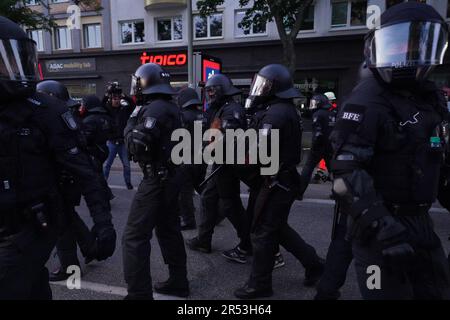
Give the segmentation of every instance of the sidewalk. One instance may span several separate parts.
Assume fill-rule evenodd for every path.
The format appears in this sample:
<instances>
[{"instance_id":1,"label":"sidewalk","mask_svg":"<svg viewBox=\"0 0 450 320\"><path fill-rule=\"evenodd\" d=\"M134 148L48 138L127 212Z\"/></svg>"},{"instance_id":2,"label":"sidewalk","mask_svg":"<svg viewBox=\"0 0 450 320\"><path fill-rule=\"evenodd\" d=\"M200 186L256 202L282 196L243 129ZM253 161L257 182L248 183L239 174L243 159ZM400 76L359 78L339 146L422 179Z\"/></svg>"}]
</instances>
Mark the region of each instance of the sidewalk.
<instances>
[{"instance_id":1,"label":"sidewalk","mask_svg":"<svg viewBox=\"0 0 450 320\"><path fill-rule=\"evenodd\" d=\"M119 157L117 155L116 157L111 168L111 171L122 171L123 169L123 167ZM141 172L141 170L138 164L134 162L130 161L131 172Z\"/></svg>"}]
</instances>

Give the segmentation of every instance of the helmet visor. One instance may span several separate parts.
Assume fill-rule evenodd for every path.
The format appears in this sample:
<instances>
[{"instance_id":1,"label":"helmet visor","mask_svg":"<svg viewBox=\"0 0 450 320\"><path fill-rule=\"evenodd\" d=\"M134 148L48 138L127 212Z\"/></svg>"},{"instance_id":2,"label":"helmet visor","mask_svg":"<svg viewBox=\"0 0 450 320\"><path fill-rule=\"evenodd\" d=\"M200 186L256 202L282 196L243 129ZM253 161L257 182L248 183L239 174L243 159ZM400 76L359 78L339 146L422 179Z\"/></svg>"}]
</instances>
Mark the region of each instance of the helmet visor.
<instances>
[{"instance_id":1,"label":"helmet visor","mask_svg":"<svg viewBox=\"0 0 450 320\"><path fill-rule=\"evenodd\" d=\"M0 79L4 80L19 81L39 81L40 79L38 67L38 62L37 53L34 42L30 40L21 40L5 39L0 41Z\"/></svg>"},{"instance_id":2,"label":"helmet visor","mask_svg":"<svg viewBox=\"0 0 450 320\"><path fill-rule=\"evenodd\" d=\"M254 78L250 89L249 96L269 96L272 90L273 85L273 81L270 80L258 74L256 74Z\"/></svg>"},{"instance_id":3,"label":"helmet visor","mask_svg":"<svg viewBox=\"0 0 450 320\"><path fill-rule=\"evenodd\" d=\"M429 66L442 64L448 44L448 31L447 27L440 23L435 22L413 21L388 26L375 31L371 38L366 41L366 48L368 56L368 66L374 68L403 68L423 66Z\"/></svg>"}]
</instances>

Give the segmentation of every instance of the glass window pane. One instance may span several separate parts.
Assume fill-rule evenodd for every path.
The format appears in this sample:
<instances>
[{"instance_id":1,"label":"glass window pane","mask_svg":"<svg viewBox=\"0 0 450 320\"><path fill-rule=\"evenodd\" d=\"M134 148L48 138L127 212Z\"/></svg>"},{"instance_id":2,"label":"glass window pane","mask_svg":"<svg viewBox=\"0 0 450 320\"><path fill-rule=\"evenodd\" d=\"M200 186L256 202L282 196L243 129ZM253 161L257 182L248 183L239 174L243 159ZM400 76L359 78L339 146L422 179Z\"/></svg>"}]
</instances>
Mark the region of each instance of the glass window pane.
<instances>
[{"instance_id":1,"label":"glass window pane","mask_svg":"<svg viewBox=\"0 0 450 320\"><path fill-rule=\"evenodd\" d=\"M262 21L261 20L261 15L260 13L256 13L254 16L253 30L253 34L262 34L266 33L266 23Z\"/></svg>"},{"instance_id":2,"label":"glass window pane","mask_svg":"<svg viewBox=\"0 0 450 320\"><path fill-rule=\"evenodd\" d=\"M101 29L99 24L94 24L96 25L88 25L84 26L85 47L88 48L96 48L101 47L101 34L100 29Z\"/></svg>"},{"instance_id":3,"label":"glass window pane","mask_svg":"<svg viewBox=\"0 0 450 320\"><path fill-rule=\"evenodd\" d=\"M303 17L303 24L300 30L313 30L314 28L314 17L315 7L314 5L310 5L304 12Z\"/></svg>"},{"instance_id":4,"label":"glass window pane","mask_svg":"<svg viewBox=\"0 0 450 320\"><path fill-rule=\"evenodd\" d=\"M222 14L215 14L210 16L210 36L213 37L221 37L222 35Z\"/></svg>"},{"instance_id":5,"label":"glass window pane","mask_svg":"<svg viewBox=\"0 0 450 320\"><path fill-rule=\"evenodd\" d=\"M37 43L38 51L43 51L44 49L43 32L42 30L35 31L37 32L37 41L36 41Z\"/></svg>"},{"instance_id":6,"label":"glass window pane","mask_svg":"<svg viewBox=\"0 0 450 320\"><path fill-rule=\"evenodd\" d=\"M133 24L131 23L122 23L121 26L121 43L125 44L127 43L131 43L132 41Z\"/></svg>"},{"instance_id":7,"label":"glass window pane","mask_svg":"<svg viewBox=\"0 0 450 320\"><path fill-rule=\"evenodd\" d=\"M332 5L332 27L337 27L346 26L347 24L347 16L348 4L347 0L342 2L333 2Z\"/></svg>"},{"instance_id":8,"label":"glass window pane","mask_svg":"<svg viewBox=\"0 0 450 320\"><path fill-rule=\"evenodd\" d=\"M366 23L367 2L367 0L352 0L351 5L351 20L350 22L351 26L358 26L365 25Z\"/></svg>"},{"instance_id":9,"label":"glass window pane","mask_svg":"<svg viewBox=\"0 0 450 320\"><path fill-rule=\"evenodd\" d=\"M138 22L136 22L134 23L135 41L136 43L140 43L145 41L144 22L142 21Z\"/></svg>"},{"instance_id":10,"label":"glass window pane","mask_svg":"<svg viewBox=\"0 0 450 320\"><path fill-rule=\"evenodd\" d=\"M172 40L171 29L171 21L170 19L167 19L163 20L158 20L157 23L157 33L158 41L165 41Z\"/></svg>"},{"instance_id":11,"label":"glass window pane","mask_svg":"<svg viewBox=\"0 0 450 320\"><path fill-rule=\"evenodd\" d=\"M173 40L181 40L183 36L182 35L182 18L180 17L175 17L173 20Z\"/></svg>"},{"instance_id":12,"label":"glass window pane","mask_svg":"<svg viewBox=\"0 0 450 320\"><path fill-rule=\"evenodd\" d=\"M242 22L242 21L245 15L245 11L237 11L235 17L235 35L238 36L248 35L250 33L250 29L245 27L239 24Z\"/></svg>"},{"instance_id":13,"label":"glass window pane","mask_svg":"<svg viewBox=\"0 0 450 320\"><path fill-rule=\"evenodd\" d=\"M102 45L101 27L100 25L96 25L95 31L96 39L96 47L101 47Z\"/></svg>"},{"instance_id":14,"label":"glass window pane","mask_svg":"<svg viewBox=\"0 0 450 320\"><path fill-rule=\"evenodd\" d=\"M36 42L36 46L38 51L42 51L44 50L43 45L43 31L41 30L28 30L28 33L27 31L29 38L30 38Z\"/></svg>"},{"instance_id":15,"label":"glass window pane","mask_svg":"<svg viewBox=\"0 0 450 320\"><path fill-rule=\"evenodd\" d=\"M71 45L70 32L67 27L58 27L60 28L56 28L55 37L56 35L56 37L55 41L56 49L70 49Z\"/></svg>"},{"instance_id":16,"label":"glass window pane","mask_svg":"<svg viewBox=\"0 0 450 320\"><path fill-rule=\"evenodd\" d=\"M208 36L207 33L207 19L205 18L203 18L197 15L197 16L194 17L194 21L195 37L198 38L203 38Z\"/></svg>"}]
</instances>

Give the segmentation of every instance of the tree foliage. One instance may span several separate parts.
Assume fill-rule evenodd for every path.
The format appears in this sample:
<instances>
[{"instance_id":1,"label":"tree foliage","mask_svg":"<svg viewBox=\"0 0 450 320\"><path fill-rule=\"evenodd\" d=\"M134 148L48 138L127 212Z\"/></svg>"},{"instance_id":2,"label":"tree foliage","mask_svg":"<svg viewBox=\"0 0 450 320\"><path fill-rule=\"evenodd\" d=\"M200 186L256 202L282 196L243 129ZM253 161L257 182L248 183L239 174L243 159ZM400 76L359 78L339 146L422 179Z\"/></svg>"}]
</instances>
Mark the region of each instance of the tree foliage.
<instances>
[{"instance_id":1,"label":"tree foliage","mask_svg":"<svg viewBox=\"0 0 450 320\"><path fill-rule=\"evenodd\" d=\"M239 6L246 9L245 15L241 23L242 28L249 28L254 24L259 25L274 21L276 25L284 50L284 59L286 64L293 74L295 70L295 50L294 43L298 34L302 27L309 8L314 2L314 0L239 0ZM217 7L224 4L225 0L199 0L196 5L202 16L207 16L217 11Z\"/></svg>"},{"instance_id":2,"label":"tree foliage","mask_svg":"<svg viewBox=\"0 0 450 320\"><path fill-rule=\"evenodd\" d=\"M49 30L56 26L50 11L50 15L49 16L32 9L34 8L26 5L26 0L0 0L0 15L6 17L19 24L31 29L44 29ZM82 10L93 9L98 11L102 9L98 0L75 0L74 3L80 6ZM36 2L41 5L46 9L51 9L48 0L37 0Z\"/></svg>"}]
</instances>

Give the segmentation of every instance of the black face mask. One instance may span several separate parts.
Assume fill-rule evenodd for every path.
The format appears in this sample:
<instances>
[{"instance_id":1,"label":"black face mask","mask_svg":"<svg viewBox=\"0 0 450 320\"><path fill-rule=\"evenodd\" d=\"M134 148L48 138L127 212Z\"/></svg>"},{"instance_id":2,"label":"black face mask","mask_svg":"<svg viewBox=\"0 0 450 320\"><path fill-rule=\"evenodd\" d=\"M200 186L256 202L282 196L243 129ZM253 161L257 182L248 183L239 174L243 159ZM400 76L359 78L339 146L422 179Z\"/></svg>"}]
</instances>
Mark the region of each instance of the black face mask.
<instances>
[{"instance_id":1,"label":"black face mask","mask_svg":"<svg viewBox=\"0 0 450 320\"><path fill-rule=\"evenodd\" d=\"M223 93L223 90L221 86L213 86L205 88L206 100L209 106L215 108L221 107L221 105L225 102L226 98Z\"/></svg>"}]
</instances>

